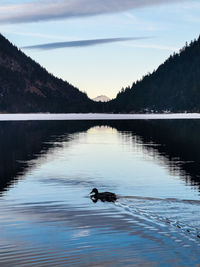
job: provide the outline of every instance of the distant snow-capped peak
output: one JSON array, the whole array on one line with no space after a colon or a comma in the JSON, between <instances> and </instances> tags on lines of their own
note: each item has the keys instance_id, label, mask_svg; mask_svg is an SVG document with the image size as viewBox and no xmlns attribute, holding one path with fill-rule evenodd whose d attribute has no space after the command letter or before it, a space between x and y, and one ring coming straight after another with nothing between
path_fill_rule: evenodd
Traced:
<instances>
[{"instance_id":1,"label":"distant snow-capped peak","mask_svg":"<svg viewBox=\"0 0 200 267\"><path fill-rule=\"evenodd\" d=\"M101 96L98 96L92 99L95 101L98 102L106 102L110 101L110 97L109 99L108 97L104 95L99 95Z\"/></svg>"}]
</instances>

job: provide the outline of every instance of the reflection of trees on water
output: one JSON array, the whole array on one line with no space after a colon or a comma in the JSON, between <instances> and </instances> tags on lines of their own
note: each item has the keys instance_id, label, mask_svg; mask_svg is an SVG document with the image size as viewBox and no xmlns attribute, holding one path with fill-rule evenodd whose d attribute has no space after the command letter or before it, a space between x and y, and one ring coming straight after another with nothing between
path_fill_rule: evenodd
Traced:
<instances>
[{"instance_id":1,"label":"reflection of trees on water","mask_svg":"<svg viewBox=\"0 0 200 267\"><path fill-rule=\"evenodd\" d=\"M64 141L66 142L71 140L71 134L78 132L87 131L94 124L87 122L74 122L52 121L37 121L32 122L0 122L0 191L3 191L16 180L18 175L24 174L29 166L28 161L35 159L44 154L52 147Z\"/></svg>"},{"instance_id":2,"label":"reflection of trees on water","mask_svg":"<svg viewBox=\"0 0 200 267\"><path fill-rule=\"evenodd\" d=\"M4 191L16 180L18 176L25 173L30 166L29 161L37 158L46 153L51 148L64 142L71 141L72 134L85 131L94 126L100 125L104 125L115 128L120 132L121 136L125 138L125 142L131 140L131 143L137 141L144 149L144 151L151 155L164 164L171 172L179 175L187 182L193 185L200 185L200 140L199 136L200 130L200 121L196 120L173 120L169 121L163 120L139 121L109 121L105 122L71 121L54 121L14 122L0 122L0 191Z\"/></svg>"},{"instance_id":3,"label":"reflection of trees on water","mask_svg":"<svg viewBox=\"0 0 200 267\"><path fill-rule=\"evenodd\" d=\"M155 159L163 163L169 170L172 173L180 175L185 181L192 185L200 185L200 120L156 120L144 121L140 121L124 121L121 123L112 122L111 125L121 132L122 135L127 135L132 137L133 141L136 140L141 143L141 144L147 153L152 155Z\"/></svg>"}]
</instances>

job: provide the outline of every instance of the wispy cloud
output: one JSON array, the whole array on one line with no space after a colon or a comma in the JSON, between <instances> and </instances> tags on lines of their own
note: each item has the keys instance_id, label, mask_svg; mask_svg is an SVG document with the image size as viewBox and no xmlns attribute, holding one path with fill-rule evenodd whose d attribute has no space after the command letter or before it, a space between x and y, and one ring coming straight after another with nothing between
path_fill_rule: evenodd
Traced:
<instances>
[{"instance_id":1,"label":"wispy cloud","mask_svg":"<svg viewBox=\"0 0 200 267\"><path fill-rule=\"evenodd\" d=\"M129 46L137 48L145 48L149 49L162 50L173 52L178 52L180 48L172 46L161 45L155 44L126 44L126 46Z\"/></svg>"},{"instance_id":2,"label":"wispy cloud","mask_svg":"<svg viewBox=\"0 0 200 267\"><path fill-rule=\"evenodd\" d=\"M38 37L48 39L57 40L61 40L59 41L64 40L62 41L66 40L66 36L56 35L41 33L25 32L13 30L5 29L6 30L1 30L1 33L4 34L9 34L22 36L33 37Z\"/></svg>"},{"instance_id":3,"label":"wispy cloud","mask_svg":"<svg viewBox=\"0 0 200 267\"><path fill-rule=\"evenodd\" d=\"M167 4L171 3L187 1L188 0L42 0L38 1L38 0L22 4L8 5L4 5L0 7L0 23L16 23L33 22L68 18L92 16L96 15L114 13L122 12L138 8L146 7L156 5Z\"/></svg>"},{"instance_id":4,"label":"wispy cloud","mask_svg":"<svg viewBox=\"0 0 200 267\"><path fill-rule=\"evenodd\" d=\"M61 48L80 47L85 47L99 45L111 43L138 40L150 38L151 37L128 37L126 38L111 38L101 39L85 40L71 41L63 42L49 43L37 45L22 47L22 49L32 49L45 50L49 50Z\"/></svg>"}]
</instances>

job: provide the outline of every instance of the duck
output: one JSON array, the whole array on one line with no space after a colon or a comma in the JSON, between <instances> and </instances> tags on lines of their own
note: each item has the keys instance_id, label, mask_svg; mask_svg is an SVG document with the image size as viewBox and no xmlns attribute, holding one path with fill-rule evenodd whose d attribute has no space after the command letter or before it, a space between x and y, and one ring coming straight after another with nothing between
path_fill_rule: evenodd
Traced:
<instances>
[{"instance_id":1,"label":"duck","mask_svg":"<svg viewBox=\"0 0 200 267\"><path fill-rule=\"evenodd\" d=\"M97 189L96 188L92 188L94 189L90 192L90 197L93 202L95 203L99 200L101 200L103 202L114 202L118 199L117 198L116 194L109 192L105 192L99 193Z\"/></svg>"}]
</instances>

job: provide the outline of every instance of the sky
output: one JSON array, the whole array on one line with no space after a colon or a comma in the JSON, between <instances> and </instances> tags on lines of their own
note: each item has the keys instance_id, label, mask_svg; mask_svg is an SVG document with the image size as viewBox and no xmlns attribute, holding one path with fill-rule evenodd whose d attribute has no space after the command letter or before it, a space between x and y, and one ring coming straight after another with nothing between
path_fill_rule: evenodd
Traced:
<instances>
[{"instance_id":1,"label":"sky","mask_svg":"<svg viewBox=\"0 0 200 267\"><path fill-rule=\"evenodd\" d=\"M187 43L199 37L200 21L200 0L0 0L0 32L13 43L19 47L29 56L39 63L54 75L67 81L86 93L91 99L101 94L113 98L124 87L131 86L133 82L139 80L146 74L153 71L173 53L177 51Z\"/></svg>"}]
</instances>

